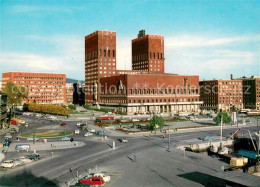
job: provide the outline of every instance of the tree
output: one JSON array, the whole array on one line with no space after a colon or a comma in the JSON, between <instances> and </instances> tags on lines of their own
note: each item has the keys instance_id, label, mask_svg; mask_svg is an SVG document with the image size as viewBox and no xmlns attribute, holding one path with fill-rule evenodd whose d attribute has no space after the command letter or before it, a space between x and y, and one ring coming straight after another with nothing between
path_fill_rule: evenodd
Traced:
<instances>
[{"instance_id":1,"label":"tree","mask_svg":"<svg viewBox=\"0 0 260 187\"><path fill-rule=\"evenodd\" d=\"M164 121L162 117L160 116L154 115L150 121L149 126L150 129L153 130L157 130L155 129L159 127L161 129L162 129L164 125Z\"/></svg>"},{"instance_id":2,"label":"tree","mask_svg":"<svg viewBox=\"0 0 260 187\"><path fill-rule=\"evenodd\" d=\"M7 96L7 103L10 105L14 105L21 104L21 99L23 98L27 98L28 93L25 87L19 87L15 85L11 82L7 82L6 86L5 86L3 91Z\"/></svg>"},{"instance_id":3,"label":"tree","mask_svg":"<svg viewBox=\"0 0 260 187\"><path fill-rule=\"evenodd\" d=\"M232 121L230 116L225 112L219 112L217 116L213 119L216 124L219 125L221 122L221 116L223 116L223 123L226 124L230 123Z\"/></svg>"}]
</instances>

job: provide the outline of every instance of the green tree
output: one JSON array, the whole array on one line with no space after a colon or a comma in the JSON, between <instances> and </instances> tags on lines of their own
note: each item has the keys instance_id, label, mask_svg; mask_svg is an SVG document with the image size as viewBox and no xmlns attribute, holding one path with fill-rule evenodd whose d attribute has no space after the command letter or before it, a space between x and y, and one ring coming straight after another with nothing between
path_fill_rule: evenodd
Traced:
<instances>
[{"instance_id":1,"label":"green tree","mask_svg":"<svg viewBox=\"0 0 260 187\"><path fill-rule=\"evenodd\" d=\"M23 111L25 112L29 111L29 104L25 103L23 105Z\"/></svg>"},{"instance_id":2,"label":"green tree","mask_svg":"<svg viewBox=\"0 0 260 187\"><path fill-rule=\"evenodd\" d=\"M221 116L223 116L223 123L226 124L230 123L232 121L230 116L225 112L219 112L217 116L213 119L216 124L219 125L221 122Z\"/></svg>"},{"instance_id":3,"label":"green tree","mask_svg":"<svg viewBox=\"0 0 260 187\"><path fill-rule=\"evenodd\" d=\"M72 110L76 110L76 109L75 105L68 105L68 108Z\"/></svg>"},{"instance_id":4,"label":"green tree","mask_svg":"<svg viewBox=\"0 0 260 187\"><path fill-rule=\"evenodd\" d=\"M161 130L164 126L164 121L162 117L160 116L154 115L150 121L149 126L150 130L156 130L157 129L157 125Z\"/></svg>"},{"instance_id":5,"label":"green tree","mask_svg":"<svg viewBox=\"0 0 260 187\"><path fill-rule=\"evenodd\" d=\"M28 93L25 87L19 87L15 85L11 82L7 82L6 86L5 86L3 91L7 96L7 103L10 105L14 105L21 104L21 100L24 98L27 98Z\"/></svg>"}]
</instances>

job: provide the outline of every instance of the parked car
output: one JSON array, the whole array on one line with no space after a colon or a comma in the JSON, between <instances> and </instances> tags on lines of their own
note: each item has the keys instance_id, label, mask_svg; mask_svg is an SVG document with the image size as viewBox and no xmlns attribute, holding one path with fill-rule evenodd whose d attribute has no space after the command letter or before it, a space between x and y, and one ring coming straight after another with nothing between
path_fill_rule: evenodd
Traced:
<instances>
[{"instance_id":1,"label":"parked car","mask_svg":"<svg viewBox=\"0 0 260 187\"><path fill-rule=\"evenodd\" d=\"M87 131L89 132L94 133L97 131L95 129L91 128Z\"/></svg>"},{"instance_id":2,"label":"parked car","mask_svg":"<svg viewBox=\"0 0 260 187\"><path fill-rule=\"evenodd\" d=\"M105 182L109 182L111 178L109 177L111 176L106 176L105 174L101 173L90 173L92 174L88 175L88 178L93 177L102 177Z\"/></svg>"},{"instance_id":3,"label":"parked car","mask_svg":"<svg viewBox=\"0 0 260 187\"><path fill-rule=\"evenodd\" d=\"M90 136L94 135L92 134L94 133L86 132L84 135L85 137Z\"/></svg>"},{"instance_id":4,"label":"parked car","mask_svg":"<svg viewBox=\"0 0 260 187\"><path fill-rule=\"evenodd\" d=\"M5 138L7 138L11 139L12 137L13 136L9 133L6 133Z\"/></svg>"},{"instance_id":5,"label":"parked car","mask_svg":"<svg viewBox=\"0 0 260 187\"><path fill-rule=\"evenodd\" d=\"M65 136L61 138L60 141L70 141L72 139L69 137Z\"/></svg>"},{"instance_id":6,"label":"parked car","mask_svg":"<svg viewBox=\"0 0 260 187\"><path fill-rule=\"evenodd\" d=\"M28 127L29 126L28 123L25 123L25 127Z\"/></svg>"},{"instance_id":7,"label":"parked car","mask_svg":"<svg viewBox=\"0 0 260 187\"><path fill-rule=\"evenodd\" d=\"M73 132L76 134L80 134L80 130L78 129L77 129Z\"/></svg>"},{"instance_id":8,"label":"parked car","mask_svg":"<svg viewBox=\"0 0 260 187\"><path fill-rule=\"evenodd\" d=\"M62 126L64 127L68 125L66 123L62 123L62 124L59 125Z\"/></svg>"},{"instance_id":9,"label":"parked car","mask_svg":"<svg viewBox=\"0 0 260 187\"><path fill-rule=\"evenodd\" d=\"M19 131L15 128L11 128L9 132L9 133L14 134L12 133L17 133Z\"/></svg>"},{"instance_id":10,"label":"parked car","mask_svg":"<svg viewBox=\"0 0 260 187\"><path fill-rule=\"evenodd\" d=\"M80 127L82 123L83 122L77 122L76 126L77 124L77 127Z\"/></svg>"},{"instance_id":11,"label":"parked car","mask_svg":"<svg viewBox=\"0 0 260 187\"><path fill-rule=\"evenodd\" d=\"M32 153L34 154L26 155L25 157L31 160L35 161L40 159L40 154L36 153Z\"/></svg>"},{"instance_id":12,"label":"parked car","mask_svg":"<svg viewBox=\"0 0 260 187\"><path fill-rule=\"evenodd\" d=\"M88 184L92 186L98 185L96 186L102 186L105 182L103 178L101 177L91 177L87 179L84 179L80 180L80 183Z\"/></svg>"},{"instance_id":13,"label":"parked car","mask_svg":"<svg viewBox=\"0 0 260 187\"><path fill-rule=\"evenodd\" d=\"M24 162L19 159L10 159L13 161L18 165L16 166L20 166L24 165Z\"/></svg>"},{"instance_id":14,"label":"parked car","mask_svg":"<svg viewBox=\"0 0 260 187\"><path fill-rule=\"evenodd\" d=\"M99 135L103 135L104 134L103 131L97 131L96 134Z\"/></svg>"},{"instance_id":15,"label":"parked car","mask_svg":"<svg viewBox=\"0 0 260 187\"><path fill-rule=\"evenodd\" d=\"M14 168L19 165L19 164L15 162L12 160L7 160L3 162L0 164L1 167L6 168Z\"/></svg>"},{"instance_id":16,"label":"parked car","mask_svg":"<svg viewBox=\"0 0 260 187\"><path fill-rule=\"evenodd\" d=\"M10 124L15 125L17 125L17 121L16 120L12 120L11 119Z\"/></svg>"},{"instance_id":17,"label":"parked car","mask_svg":"<svg viewBox=\"0 0 260 187\"><path fill-rule=\"evenodd\" d=\"M213 139L214 138L210 136L207 136L203 137L197 138L204 141L208 141Z\"/></svg>"},{"instance_id":18,"label":"parked car","mask_svg":"<svg viewBox=\"0 0 260 187\"><path fill-rule=\"evenodd\" d=\"M246 119L246 123L252 124L251 123L250 119Z\"/></svg>"},{"instance_id":19,"label":"parked car","mask_svg":"<svg viewBox=\"0 0 260 187\"><path fill-rule=\"evenodd\" d=\"M32 159L27 158L24 156L20 157L19 156L19 160L20 160L26 164L28 164L34 161L30 160Z\"/></svg>"},{"instance_id":20,"label":"parked car","mask_svg":"<svg viewBox=\"0 0 260 187\"><path fill-rule=\"evenodd\" d=\"M17 144L15 148L15 150L19 152L20 151L24 151L22 150L29 151L31 149L29 144Z\"/></svg>"},{"instance_id":21,"label":"parked car","mask_svg":"<svg viewBox=\"0 0 260 187\"><path fill-rule=\"evenodd\" d=\"M119 141L123 143L127 143L128 141L126 138L122 137L118 139Z\"/></svg>"},{"instance_id":22,"label":"parked car","mask_svg":"<svg viewBox=\"0 0 260 187\"><path fill-rule=\"evenodd\" d=\"M39 141L39 138L31 136L32 137L29 137L28 136L27 141L35 141L33 140L38 141Z\"/></svg>"}]
</instances>

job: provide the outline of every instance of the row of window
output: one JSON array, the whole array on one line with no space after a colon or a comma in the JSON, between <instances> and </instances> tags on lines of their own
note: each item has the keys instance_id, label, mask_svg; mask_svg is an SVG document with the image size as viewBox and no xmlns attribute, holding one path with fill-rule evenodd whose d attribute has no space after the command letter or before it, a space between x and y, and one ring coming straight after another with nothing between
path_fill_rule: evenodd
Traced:
<instances>
[{"instance_id":1,"label":"row of window","mask_svg":"<svg viewBox=\"0 0 260 187\"><path fill-rule=\"evenodd\" d=\"M175 102L190 102L199 101L199 99L195 98L190 99L190 98L188 99L152 99L142 100L138 100L132 99L134 100L128 100L128 103L158 103ZM106 103L126 103L126 100L109 99L101 99L101 102Z\"/></svg>"},{"instance_id":2,"label":"row of window","mask_svg":"<svg viewBox=\"0 0 260 187\"><path fill-rule=\"evenodd\" d=\"M115 50L105 49L98 49L100 50L95 50L87 53L86 56L87 60L89 59L98 58L98 56L101 57L101 56L106 57L112 57L114 58L116 54L115 55Z\"/></svg>"},{"instance_id":3,"label":"row of window","mask_svg":"<svg viewBox=\"0 0 260 187\"><path fill-rule=\"evenodd\" d=\"M59 78L61 77L29 77L19 76L15 76L14 79L18 79L25 80L23 79L32 80L32 79L35 80L63 80L63 77Z\"/></svg>"},{"instance_id":4,"label":"row of window","mask_svg":"<svg viewBox=\"0 0 260 187\"><path fill-rule=\"evenodd\" d=\"M158 103L173 102L190 102L199 101L199 99L195 98L196 99L192 98L193 99L187 98L189 99L155 99L139 100L129 100L129 103L151 103L149 102L153 103L156 102L154 103Z\"/></svg>"}]
</instances>

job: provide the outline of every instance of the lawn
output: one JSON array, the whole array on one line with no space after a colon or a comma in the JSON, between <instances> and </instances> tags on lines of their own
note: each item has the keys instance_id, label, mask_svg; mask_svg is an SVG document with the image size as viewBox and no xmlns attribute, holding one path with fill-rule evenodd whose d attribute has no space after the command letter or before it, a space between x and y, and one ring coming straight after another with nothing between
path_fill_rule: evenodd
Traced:
<instances>
[{"instance_id":1,"label":"lawn","mask_svg":"<svg viewBox=\"0 0 260 187\"><path fill-rule=\"evenodd\" d=\"M71 135L72 133L73 132L65 131L46 131L44 132L35 132L35 137L42 138L46 138L59 137L67 135ZM22 134L21 136L26 138L32 136L33 136L33 132L29 132L29 133Z\"/></svg>"}]
</instances>

